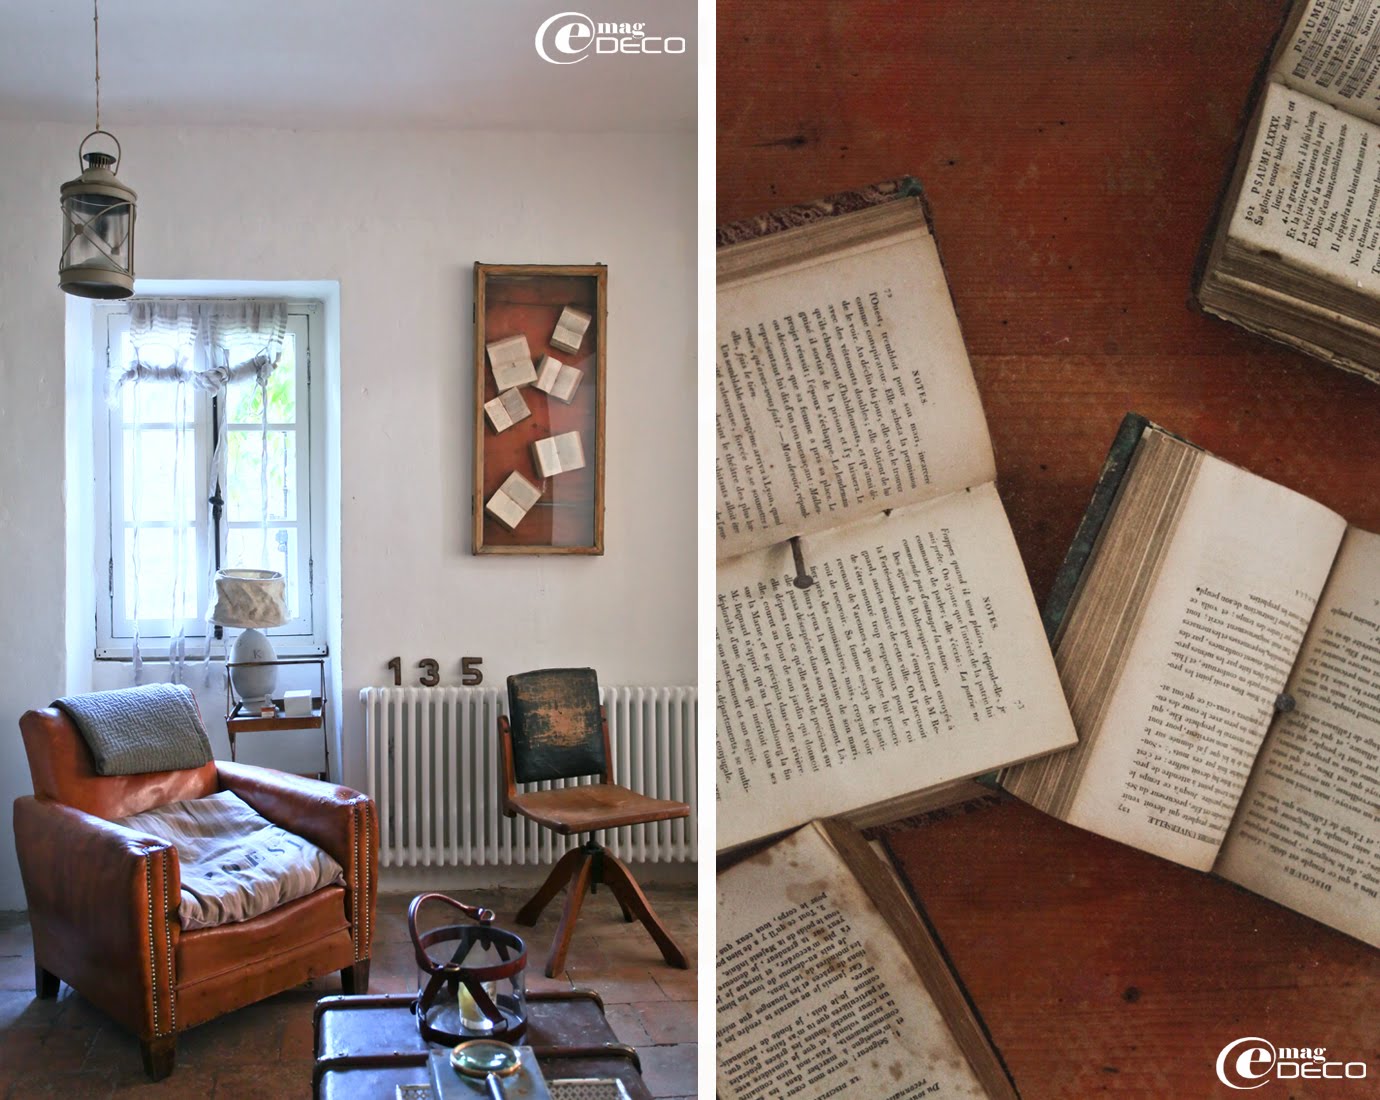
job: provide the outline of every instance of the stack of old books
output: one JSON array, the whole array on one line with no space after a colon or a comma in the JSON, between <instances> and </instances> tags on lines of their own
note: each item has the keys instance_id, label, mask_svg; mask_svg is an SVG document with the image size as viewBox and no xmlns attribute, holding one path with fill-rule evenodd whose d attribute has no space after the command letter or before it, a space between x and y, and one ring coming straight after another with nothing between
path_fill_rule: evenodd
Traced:
<instances>
[{"instance_id":1,"label":"stack of old books","mask_svg":"<svg viewBox=\"0 0 1380 1100\"><path fill-rule=\"evenodd\" d=\"M1059 819L1232 882L1380 947L1380 541L1313 500L1218 459L1134 413L1124 420L1042 619L999 497L989 434L919 186L909 178L720 228L718 253L717 498L718 1095L723 1096L1016 1095L1014 1084L914 898L864 828L1002 789ZM1319 170L1302 138L1325 117L1296 82L1315 78L1324 30L1304 3L1285 28L1206 268L1201 302L1348 367L1380 367L1374 300L1380 289L1380 229L1322 219L1346 239L1323 260L1297 250L1296 224L1271 227L1281 203L1256 193L1254 180ZM1380 129L1380 66L1345 104L1360 147L1330 149L1373 208L1380 195Z\"/></svg>"}]
</instances>

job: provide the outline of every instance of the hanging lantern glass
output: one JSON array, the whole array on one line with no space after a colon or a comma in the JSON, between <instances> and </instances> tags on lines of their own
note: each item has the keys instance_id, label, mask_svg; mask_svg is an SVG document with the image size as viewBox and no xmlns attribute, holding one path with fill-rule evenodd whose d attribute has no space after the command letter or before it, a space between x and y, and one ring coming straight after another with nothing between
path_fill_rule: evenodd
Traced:
<instances>
[{"instance_id":1,"label":"hanging lantern glass","mask_svg":"<svg viewBox=\"0 0 1380 1100\"><path fill-rule=\"evenodd\" d=\"M419 972L418 998L416 1011L420 1033L427 1042L450 1046L480 1038L516 1043L526 1031L525 944L516 934L493 927L494 914L491 910L469 906L436 892L416 896L409 906L408 922ZM417 926L417 911L428 900L447 904L477 923L444 925L422 933Z\"/></svg>"},{"instance_id":2,"label":"hanging lantern glass","mask_svg":"<svg viewBox=\"0 0 1380 1100\"><path fill-rule=\"evenodd\" d=\"M87 298L116 299L128 297L133 293L135 276L133 256L136 192L117 179L120 153L119 141L99 128L88 134L79 147L79 163L86 162L79 177L62 184L63 246L60 268L60 288L67 293ZM88 141L99 133L114 141L117 153L83 152Z\"/></svg>"}]
</instances>

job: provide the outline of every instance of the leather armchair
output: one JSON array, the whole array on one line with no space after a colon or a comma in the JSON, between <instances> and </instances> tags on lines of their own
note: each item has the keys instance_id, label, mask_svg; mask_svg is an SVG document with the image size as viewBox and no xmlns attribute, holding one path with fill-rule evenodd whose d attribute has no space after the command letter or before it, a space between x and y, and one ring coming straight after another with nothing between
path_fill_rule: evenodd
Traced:
<instances>
[{"instance_id":1,"label":"leather armchair","mask_svg":"<svg viewBox=\"0 0 1380 1100\"><path fill-rule=\"evenodd\" d=\"M53 998L63 980L137 1036L148 1075L158 1081L173 1070L177 1034L207 1020L338 969L346 993L367 992L375 897L378 835L373 802L357 791L260 768L217 761L193 769L122 776L97 776L89 749L69 717L56 709L27 711L19 720L36 793L14 801L14 833L34 942L36 993ZM114 820L177 800L208 796L222 790L233 791L265 818L315 843L338 861L345 872L345 885L332 885L248 921L183 932L179 922L180 876L177 851L165 841L115 824Z\"/></svg>"}]
</instances>

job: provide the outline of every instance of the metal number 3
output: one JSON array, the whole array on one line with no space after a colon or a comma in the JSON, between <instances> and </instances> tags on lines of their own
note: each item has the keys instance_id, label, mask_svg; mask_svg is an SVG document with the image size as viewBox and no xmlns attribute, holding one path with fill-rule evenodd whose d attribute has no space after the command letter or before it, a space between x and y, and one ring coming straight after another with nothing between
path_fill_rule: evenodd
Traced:
<instances>
[{"instance_id":1,"label":"metal number 3","mask_svg":"<svg viewBox=\"0 0 1380 1100\"><path fill-rule=\"evenodd\" d=\"M483 682L483 674L480 667L483 658L473 657L463 657L460 661L463 686L477 686ZM428 688L438 686L440 682L440 663L434 659L426 658L418 662L418 668L424 671L419 680L420 684ZM402 659L396 656L388 661L386 666L393 675L394 686L402 686Z\"/></svg>"}]
</instances>

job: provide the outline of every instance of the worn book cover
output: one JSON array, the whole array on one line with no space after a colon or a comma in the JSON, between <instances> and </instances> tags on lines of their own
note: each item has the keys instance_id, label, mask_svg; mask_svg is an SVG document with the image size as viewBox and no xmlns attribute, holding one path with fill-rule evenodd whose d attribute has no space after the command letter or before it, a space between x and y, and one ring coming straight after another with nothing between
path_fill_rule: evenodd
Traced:
<instances>
[{"instance_id":1,"label":"worn book cover","mask_svg":"<svg viewBox=\"0 0 1380 1100\"><path fill-rule=\"evenodd\" d=\"M824 813L874 823L977 792L970 777L1074 743L1074 734L1019 553L995 485L996 467L983 410L919 185L907 178L721 228L718 260L717 482L718 842L721 850L780 832Z\"/></svg>"},{"instance_id":2,"label":"worn book cover","mask_svg":"<svg viewBox=\"0 0 1380 1100\"><path fill-rule=\"evenodd\" d=\"M930 1095L1015 1100L1018 1094L995 1047L932 930L890 864L848 822L835 819L810 824L718 875L717 1032L717 1095L725 1100L773 1097L814 1100L846 1095L902 1100Z\"/></svg>"}]
</instances>

